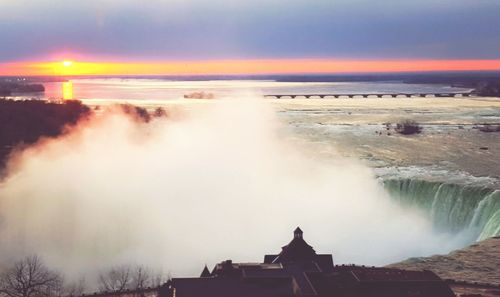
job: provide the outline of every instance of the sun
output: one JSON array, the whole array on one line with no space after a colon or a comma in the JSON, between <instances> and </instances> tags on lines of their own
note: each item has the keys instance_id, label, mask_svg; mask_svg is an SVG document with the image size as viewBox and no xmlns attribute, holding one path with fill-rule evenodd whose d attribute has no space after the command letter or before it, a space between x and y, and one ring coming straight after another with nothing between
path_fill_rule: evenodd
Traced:
<instances>
[{"instance_id":1,"label":"sun","mask_svg":"<svg viewBox=\"0 0 500 297\"><path fill-rule=\"evenodd\" d=\"M66 67L71 67L73 65L73 61L68 60L64 60L62 63L63 66Z\"/></svg>"}]
</instances>

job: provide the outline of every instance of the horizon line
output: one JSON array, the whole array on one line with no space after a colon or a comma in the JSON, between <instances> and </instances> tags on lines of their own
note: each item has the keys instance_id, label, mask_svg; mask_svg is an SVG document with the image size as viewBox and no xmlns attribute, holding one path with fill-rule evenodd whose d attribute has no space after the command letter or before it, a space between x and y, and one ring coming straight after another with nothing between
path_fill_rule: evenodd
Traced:
<instances>
[{"instance_id":1,"label":"horizon line","mask_svg":"<svg viewBox=\"0 0 500 297\"><path fill-rule=\"evenodd\" d=\"M482 59L468 59L464 60L456 59L415 59L411 60L397 59L364 60L342 59L236 59L214 60L164 61L101 62L78 61L69 59L57 61L23 62L0 63L0 76L125 76L129 75L138 76L173 75L179 76L212 75L311 75L358 74L376 74L430 72L500 71L500 60Z\"/></svg>"}]
</instances>

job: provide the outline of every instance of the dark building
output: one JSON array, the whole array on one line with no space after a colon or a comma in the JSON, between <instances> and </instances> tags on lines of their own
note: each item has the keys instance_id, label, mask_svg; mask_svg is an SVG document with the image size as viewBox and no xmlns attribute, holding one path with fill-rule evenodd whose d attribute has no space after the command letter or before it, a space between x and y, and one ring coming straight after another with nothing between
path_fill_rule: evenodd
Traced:
<instances>
[{"instance_id":1,"label":"dark building","mask_svg":"<svg viewBox=\"0 0 500 297\"><path fill-rule=\"evenodd\" d=\"M331 254L318 254L304 241L302 229L298 228L294 232L294 237L288 245L284 246L279 254L273 255L265 255L263 263L234 263L230 260L217 264L211 272L205 267L200 278L174 278L165 284L160 290L160 297L285 297L289 296L352 297L419 297L455 297L449 286L439 277L431 271L409 271L396 269L356 266L334 265Z\"/></svg>"}]
</instances>

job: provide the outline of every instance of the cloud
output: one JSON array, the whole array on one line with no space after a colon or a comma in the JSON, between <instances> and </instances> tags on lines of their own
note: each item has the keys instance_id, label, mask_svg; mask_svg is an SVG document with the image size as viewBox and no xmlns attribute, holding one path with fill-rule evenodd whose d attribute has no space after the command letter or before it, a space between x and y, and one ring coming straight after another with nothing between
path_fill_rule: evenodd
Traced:
<instances>
[{"instance_id":1,"label":"cloud","mask_svg":"<svg viewBox=\"0 0 500 297\"><path fill-rule=\"evenodd\" d=\"M125 59L193 59L233 58L323 57L376 58L499 58L500 44L496 43L497 35L496 29L500 24L497 13L500 9L500 1L477 1L405 1L387 0L375 2L371 1L323 0L312 2L303 0L285 1L256 1L202 0L179 1L175 0L123 1L110 0L104 1L21 0L0 2L0 33L3 40L0 61L48 57L59 51L72 52L90 56L110 56ZM433 51L432 47L438 42L445 44L446 50Z\"/></svg>"}]
</instances>

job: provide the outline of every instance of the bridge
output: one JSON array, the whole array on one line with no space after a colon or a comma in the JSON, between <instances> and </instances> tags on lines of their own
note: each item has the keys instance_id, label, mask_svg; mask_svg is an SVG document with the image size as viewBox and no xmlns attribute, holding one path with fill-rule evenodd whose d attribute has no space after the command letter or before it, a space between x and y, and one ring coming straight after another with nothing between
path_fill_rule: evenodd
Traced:
<instances>
[{"instance_id":1,"label":"bridge","mask_svg":"<svg viewBox=\"0 0 500 297\"><path fill-rule=\"evenodd\" d=\"M266 98L273 98L277 99L292 98L290 99L301 98L312 99L317 98L321 99L334 98L432 98L455 97L473 97L478 95L471 92L467 92L459 93L451 92L453 93L403 93L371 94L364 93L354 94L267 94L263 96Z\"/></svg>"}]
</instances>

